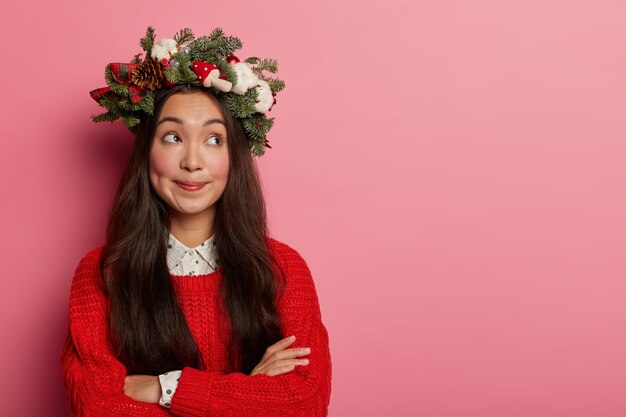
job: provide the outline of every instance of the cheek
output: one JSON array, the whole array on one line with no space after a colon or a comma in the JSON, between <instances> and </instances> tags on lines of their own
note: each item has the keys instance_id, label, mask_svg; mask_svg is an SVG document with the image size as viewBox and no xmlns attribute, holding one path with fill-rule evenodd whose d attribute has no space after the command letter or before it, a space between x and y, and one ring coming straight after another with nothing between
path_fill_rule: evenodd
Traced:
<instances>
[{"instance_id":1,"label":"cheek","mask_svg":"<svg viewBox=\"0 0 626 417\"><path fill-rule=\"evenodd\" d=\"M149 169L150 177L151 181L156 181L159 177L168 176L171 172L171 161L167 158L165 153L158 152L158 151L153 149L150 154L149 165Z\"/></svg>"},{"instance_id":2,"label":"cheek","mask_svg":"<svg viewBox=\"0 0 626 417\"><path fill-rule=\"evenodd\" d=\"M215 161L212 169L214 177L226 181L228 180L230 165L228 157L224 158L221 158Z\"/></svg>"}]
</instances>

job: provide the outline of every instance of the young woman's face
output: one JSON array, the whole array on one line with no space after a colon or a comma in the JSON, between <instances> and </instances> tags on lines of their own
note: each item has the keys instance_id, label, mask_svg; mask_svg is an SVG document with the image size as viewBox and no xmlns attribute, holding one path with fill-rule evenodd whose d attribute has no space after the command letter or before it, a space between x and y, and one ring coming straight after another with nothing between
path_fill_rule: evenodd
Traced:
<instances>
[{"instance_id":1,"label":"young woman's face","mask_svg":"<svg viewBox=\"0 0 626 417\"><path fill-rule=\"evenodd\" d=\"M226 129L220 108L215 100L202 93L176 93L168 98L161 111L151 146L149 175L151 184L157 194L170 207L170 215L207 215L212 219L215 212L215 203L221 197L227 184L230 165Z\"/></svg>"}]
</instances>

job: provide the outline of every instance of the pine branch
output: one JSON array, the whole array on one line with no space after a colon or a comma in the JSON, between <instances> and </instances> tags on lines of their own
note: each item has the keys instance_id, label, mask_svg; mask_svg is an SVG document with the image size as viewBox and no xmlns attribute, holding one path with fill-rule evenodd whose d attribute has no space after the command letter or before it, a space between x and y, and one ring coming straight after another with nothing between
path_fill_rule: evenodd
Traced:
<instances>
[{"instance_id":1,"label":"pine branch","mask_svg":"<svg viewBox=\"0 0 626 417\"><path fill-rule=\"evenodd\" d=\"M117 84L117 81L116 81L112 70L110 64L107 64L105 68L105 81L109 87L113 84Z\"/></svg>"},{"instance_id":2,"label":"pine branch","mask_svg":"<svg viewBox=\"0 0 626 417\"><path fill-rule=\"evenodd\" d=\"M256 93L255 89L250 89L247 93L242 95L236 94L229 94L225 96L228 105L234 117L241 118L245 118L250 116L255 113L254 107L258 93Z\"/></svg>"},{"instance_id":3,"label":"pine branch","mask_svg":"<svg viewBox=\"0 0 626 417\"><path fill-rule=\"evenodd\" d=\"M274 124L274 118L269 118L264 115L265 114L260 114L260 123L263 130L263 139L264 137L264 140L266 135L273 126Z\"/></svg>"},{"instance_id":4,"label":"pine branch","mask_svg":"<svg viewBox=\"0 0 626 417\"><path fill-rule=\"evenodd\" d=\"M228 81L230 81L234 86L237 82L237 76L236 72L232 69L231 65L225 60L224 59L221 59L211 62L223 73L227 76Z\"/></svg>"},{"instance_id":5,"label":"pine branch","mask_svg":"<svg viewBox=\"0 0 626 417\"><path fill-rule=\"evenodd\" d=\"M141 58L142 54L141 53L137 53L131 61L131 63L136 64L141 64L142 62Z\"/></svg>"},{"instance_id":6,"label":"pine branch","mask_svg":"<svg viewBox=\"0 0 626 417\"><path fill-rule=\"evenodd\" d=\"M171 67L166 71L166 77L168 81L178 83L184 83L188 84L199 85L198 77L191 68L192 61L192 57L188 54L180 52L174 54L172 58L177 60L180 64L177 68Z\"/></svg>"},{"instance_id":7,"label":"pine branch","mask_svg":"<svg viewBox=\"0 0 626 417\"><path fill-rule=\"evenodd\" d=\"M123 117L125 116L124 112L132 112L134 109L135 104L130 100L126 99L120 97L117 101L117 105L120 110L121 116Z\"/></svg>"},{"instance_id":8,"label":"pine branch","mask_svg":"<svg viewBox=\"0 0 626 417\"><path fill-rule=\"evenodd\" d=\"M108 86L110 87L114 94L125 97L130 97L130 92L129 88L125 85L117 82L114 75L109 63L105 69L105 80Z\"/></svg>"},{"instance_id":9,"label":"pine branch","mask_svg":"<svg viewBox=\"0 0 626 417\"><path fill-rule=\"evenodd\" d=\"M207 55L211 55L212 45L212 40L205 36L203 37L197 38L188 45L191 51L191 56L193 61L206 61Z\"/></svg>"},{"instance_id":10,"label":"pine branch","mask_svg":"<svg viewBox=\"0 0 626 417\"><path fill-rule=\"evenodd\" d=\"M211 63L217 66L215 63L219 62L223 60L224 60L222 56L214 52L212 52L207 54L206 54L204 59L203 60L203 61Z\"/></svg>"},{"instance_id":11,"label":"pine branch","mask_svg":"<svg viewBox=\"0 0 626 417\"><path fill-rule=\"evenodd\" d=\"M251 143L251 149L253 156L260 157L264 155L265 153L265 145L264 141L263 143L255 141Z\"/></svg>"},{"instance_id":12,"label":"pine branch","mask_svg":"<svg viewBox=\"0 0 626 417\"><path fill-rule=\"evenodd\" d=\"M142 99L137 103L133 103L132 101L128 100L125 101L124 109L130 112L135 112L144 111L144 109L148 103L144 103L145 95L144 95ZM147 92L152 92L149 90L147 90Z\"/></svg>"},{"instance_id":13,"label":"pine branch","mask_svg":"<svg viewBox=\"0 0 626 417\"><path fill-rule=\"evenodd\" d=\"M138 103L137 104L139 108L138 110L140 110L144 111L147 115L153 115L154 105L154 95L153 91L147 90L142 100Z\"/></svg>"},{"instance_id":14,"label":"pine branch","mask_svg":"<svg viewBox=\"0 0 626 417\"><path fill-rule=\"evenodd\" d=\"M223 32L221 28L217 28L208 36L204 36L196 39L188 45L192 51L194 60L200 60L213 63L216 58L224 58L233 54L234 52L242 47L242 43L239 38L232 36L224 36Z\"/></svg>"},{"instance_id":15,"label":"pine branch","mask_svg":"<svg viewBox=\"0 0 626 417\"><path fill-rule=\"evenodd\" d=\"M98 102L99 104L110 112L114 114L119 118L121 110L118 104L118 97L113 94L108 94L101 98Z\"/></svg>"},{"instance_id":16,"label":"pine branch","mask_svg":"<svg viewBox=\"0 0 626 417\"><path fill-rule=\"evenodd\" d=\"M137 103L133 103L129 98L118 97L116 103L118 110L119 108L120 117L124 117L135 114L138 112L144 111L144 107L148 105L150 100L154 101L153 100L153 96L148 98L148 101L144 102L146 98L148 92L152 93L149 89L143 96L141 100Z\"/></svg>"},{"instance_id":17,"label":"pine branch","mask_svg":"<svg viewBox=\"0 0 626 417\"><path fill-rule=\"evenodd\" d=\"M130 90L126 85L117 83L114 83L110 85L110 86L114 94L124 97L130 97Z\"/></svg>"},{"instance_id":18,"label":"pine branch","mask_svg":"<svg viewBox=\"0 0 626 417\"><path fill-rule=\"evenodd\" d=\"M126 116L122 118L123 125L124 124L126 127L131 128L137 126L142 121L138 118L133 116Z\"/></svg>"},{"instance_id":19,"label":"pine branch","mask_svg":"<svg viewBox=\"0 0 626 417\"><path fill-rule=\"evenodd\" d=\"M270 130L273 125L273 118L266 118L264 114L259 113L255 113L255 114L243 120L244 128L250 139L254 141L265 141L266 134Z\"/></svg>"},{"instance_id":20,"label":"pine branch","mask_svg":"<svg viewBox=\"0 0 626 417\"><path fill-rule=\"evenodd\" d=\"M172 67L171 67L166 70L166 79L171 83L178 83L178 71L176 68Z\"/></svg>"},{"instance_id":21,"label":"pine branch","mask_svg":"<svg viewBox=\"0 0 626 417\"><path fill-rule=\"evenodd\" d=\"M223 37L215 40L213 48L219 55L226 57L233 55L234 52L242 47L242 44L239 38L231 36Z\"/></svg>"},{"instance_id":22,"label":"pine branch","mask_svg":"<svg viewBox=\"0 0 626 417\"><path fill-rule=\"evenodd\" d=\"M208 37L209 38L212 40L214 40L224 36L223 31L223 29L219 27L217 27L213 29Z\"/></svg>"},{"instance_id":23,"label":"pine branch","mask_svg":"<svg viewBox=\"0 0 626 417\"><path fill-rule=\"evenodd\" d=\"M268 83L273 94L275 94L285 88L285 83L284 81L274 77L267 77L263 76L260 78L264 80Z\"/></svg>"},{"instance_id":24,"label":"pine branch","mask_svg":"<svg viewBox=\"0 0 626 417\"><path fill-rule=\"evenodd\" d=\"M155 38L154 29L152 26L149 26L146 31L146 33L145 37L141 38L140 43L140 45L144 51L150 54L154 43Z\"/></svg>"},{"instance_id":25,"label":"pine branch","mask_svg":"<svg viewBox=\"0 0 626 417\"><path fill-rule=\"evenodd\" d=\"M97 115L92 115L91 117L94 122L105 122L107 121L112 122L111 123L119 118L119 116L113 113L109 112L105 112Z\"/></svg>"},{"instance_id":26,"label":"pine branch","mask_svg":"<svg viewBox=\"0 0 626 417\"><path fill-rule=\"evenodd\" d=\"M174 37L174 39L179 46L191 41L195 38L190 28L182 28Z\"/></svg>"},{"instance_id":27,"label":"pine branch","mask_svg":"<svg viewBox=\"0 0 626 417\"><path fill-rule=\"evenodd\" d=\"M266 59L260 59L255 65L255 69L259 72L266 70L272 73L276 73L278 70L278 65L277 60L269 58L264 58Z\"/></svg>"}]
</instances>

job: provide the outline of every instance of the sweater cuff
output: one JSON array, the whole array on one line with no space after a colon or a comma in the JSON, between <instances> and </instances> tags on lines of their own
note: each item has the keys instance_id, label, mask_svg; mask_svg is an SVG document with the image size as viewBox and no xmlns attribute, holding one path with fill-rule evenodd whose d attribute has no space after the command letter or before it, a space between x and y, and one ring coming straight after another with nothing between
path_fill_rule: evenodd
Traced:
<instances>
[{"instance_id":1,"label":"sweater cuff","mask_svg":"<svg viewBox=\"0 0 626 417\"><path fill-rule=\"evenodd\" d=\"M170 411L175 415L189 417L206 415L210 397L213 380L211 372L200 371L189 367L185 367L182 372L176 390L172 399Z\"/></svg>"}]
</instances>

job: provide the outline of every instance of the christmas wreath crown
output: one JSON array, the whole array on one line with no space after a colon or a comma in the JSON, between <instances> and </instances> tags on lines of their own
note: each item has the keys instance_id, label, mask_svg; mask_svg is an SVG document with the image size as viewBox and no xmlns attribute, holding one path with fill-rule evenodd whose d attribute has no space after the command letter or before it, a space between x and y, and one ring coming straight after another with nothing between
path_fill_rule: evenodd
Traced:
<instances>
[{"instance_id":1,"label":"christmas wreath crown","mask_svg":"<svg viewBox=\"0 0 626 417\"><path fill-rule=\"evenodd\" d=\"M242 42L237 37L224 35L222 28L215 28L209 35L196 38L189 27L182 29L171 39L165 38L156 43L154 29L149 26L144 37L140 41L140 45L145 52L145 58L141 59L142 53L136 54L130 63L109 63L105 69L106 87L90 91L90 96L108 111L91 117L94 122L114 121L121 118L123 123L132 133L136 132L142 120L153 114L155 91L177 85L202 86L210 89L217 95L223 95L232 115L241 120L253 155L262 157L266 147L270 148L266 135L273 125L274 119L266 116L276 102L275 95L285 87L285 83L278 78L266 75L265 71L275 75L277 71L277 60L266 58L250 57L240 61L233 53L242 47Z\"/></svg>"}]
</instances>

